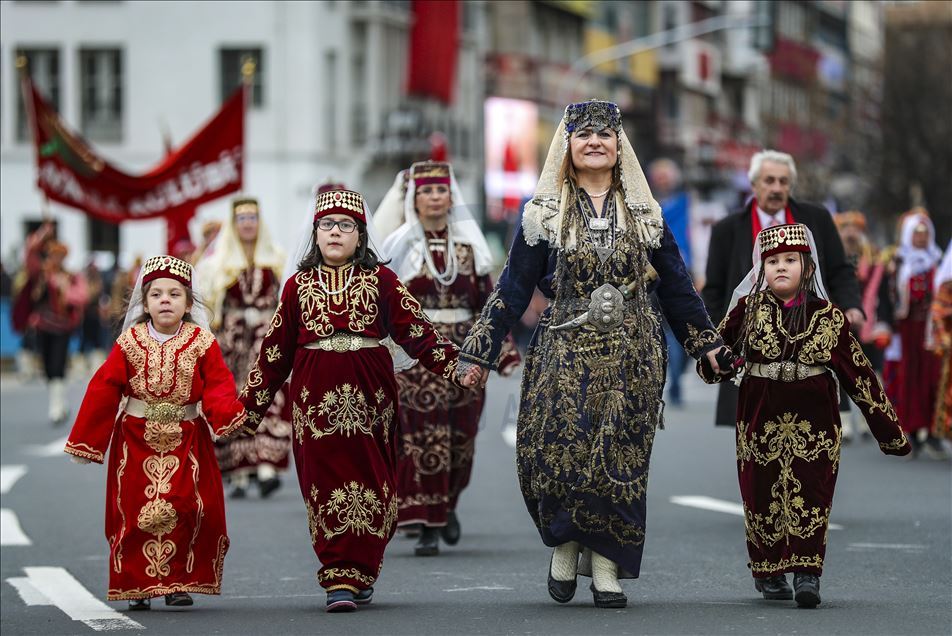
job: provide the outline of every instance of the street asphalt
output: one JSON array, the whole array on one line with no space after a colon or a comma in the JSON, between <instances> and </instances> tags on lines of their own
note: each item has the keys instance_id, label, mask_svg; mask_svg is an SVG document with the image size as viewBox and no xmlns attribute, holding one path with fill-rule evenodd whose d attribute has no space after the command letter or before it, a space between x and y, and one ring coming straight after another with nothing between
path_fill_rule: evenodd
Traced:
<instances>
[{"instance_id":1,"label":"street asphalt","mask_svg":"<svg viewBox=\"0 0 952 636\"><path fill-rule=\"evenodd\" d=\"M85 634L97 631L167 634L715 634L952 634L952 464L922 458L909 461L882 455L873 440L857 440L844 448L833 512L819 609L798 611L793 602L763 601L753 587L746 560L732 430L712 427L715 391L687 374L685 407L666 410L666 428L658 433L651 461L646 548L640 580L622 582L630 603L625 610L594 609L587 579L581 578L575 600L558 606L546 593L546 572L550 551L543 546L523 506L515 474L512 428L518 403L518 380L493 377L477 447L475 472L458 510L464 536L456 547L442 546L439 557L413 557L413 541L398 535L390 544L372 604L352 614L327 614L315 576L318 564L310 545L304 506L292 472L271 499L228 500L227 519L232 544L225 565L221 597L195 596L195 607L168 609L156 598L151 612L127 613L125 603L101 603L107 586L103 467L74 465L59 451L69 427L54 428L46 419L46 392L42 384L4 375L0 383L0 461L3 467L3 537L0 594L2 634ZM81 398L86 381L76 378L69 387L74 409Z\"/></svg>"}]
</instances>

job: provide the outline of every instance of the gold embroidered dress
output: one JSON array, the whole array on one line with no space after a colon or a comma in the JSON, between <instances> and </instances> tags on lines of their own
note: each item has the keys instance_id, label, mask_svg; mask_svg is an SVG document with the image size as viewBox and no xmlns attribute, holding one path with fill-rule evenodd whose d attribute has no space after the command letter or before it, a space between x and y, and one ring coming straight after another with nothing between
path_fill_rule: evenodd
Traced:
<instances>
[{"instance_id":1,"label":"gold embroidered dress","mask_svg":"<svg viewBox=\"0 0 952 636\"><path fill-rule=\"evenodd\" d=\"M110 446L106 491L106 536L110 545L108 600L149 598L175 592L220 593L223 559L228 548L222 482L208 425L219 435L227 435L241 426L246 413L237 399L233 380L212 333L186 321L177 335L161 344L150 334L146 322L134 326L121 335L105 363L92 378L64 451L102 464ZM124 411L116 414L124 397L133 397L149 405L143 418ZM201 415L185 420L177 411L180 406L201 402Z\"/></svg>"},{"instance_id":2,"label":"gold embroidered dress","mask_svg":"<svg viewBox=\"0 0 952 636\"><path fill-rule=\"evenodd\" d=\"M414 298L391 270L380 265L370 269L351 263L338 267L324 265L296 273L285 285L281 299L241 395L252 427L257 425L289 373L295 466L305 503L312 545L322 565L317 580L327 591L344 588L355 592L371 587L379 574L385 548L394 531L397 518L397 495L395 484L398 397L392 357L378 341L389 336L433 373L451 379L457 366L458 348L434 330Z\"/></svg>"},{"instance_id":3,"label":"gold embroidered dress","mask_svg":"<svg viewBox=\"0 0 952 636\"><path fill-rule=\"evenodd\" d=\"M759 291L760 301L746 344L746 364L758 364L756 374L748 372L741 382L736 426L738 475L744 510L749 565L755 578L768 578L788 572L805 572L822 575L829 518L840 461L841 435L836 378L863 413L884 454L905 455L912 449L899 426L896 413L842 311L828 301L811 297L806 308L807 326L803 332L789 333L784 319L797 303L782 303L771 291ZM726 342L736 343L742 331L745 309L752 296L747 296L727 315L718 330ZM705 363L697 366L706 383L717 383L726 377L715 375Z\"/></svg>"}]
</instances>

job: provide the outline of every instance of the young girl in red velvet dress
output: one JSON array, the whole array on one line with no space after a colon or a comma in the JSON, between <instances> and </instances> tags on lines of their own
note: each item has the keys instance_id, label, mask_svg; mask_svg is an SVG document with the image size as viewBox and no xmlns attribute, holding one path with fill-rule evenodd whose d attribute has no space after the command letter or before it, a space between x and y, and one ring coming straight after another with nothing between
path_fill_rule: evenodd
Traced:
<instances>
[{"instance_id":1,"label":"young girl in red velvet dress","mask_svg":"<svg viewBox=\"0 0 952 636\"><path fill-rule=\"evenodd\" d=\"M278 306L241 394L252 428L258 425L279 388L290 374L293 450L300 488L305 501L312 546L322 565L316 578L327 594L327 611L350 611L370 601L386 547L394 532L398 514L395 478L399 402L392 355L380 341L388 336L431 371L447 379L454 379L459 350L430 325L418 302L390 269L380 264L369 240L364 198L354 191L332 190L317 195L306 252L293 275L285 283Z\"/></svg>"},{"instance_id":2,"label":"young girl in red velvet dress","mask_svg":"<svg viewBox=\"0 0 952 636\"><path fill-rule=\"evenodd\" d=\"M822 573L828 524L840 459L841 429L838 407L838 381L863 413L884 454L905 455L911 450L891 404L842 311L826 299L809 230L802 223L765 228L757 237L755 267L735 292L736 303L718 328L723 338L740 357L725 375L714 373L703 357L697 369L707 383L718 382L730 375L741 376L736 429L738 474L743 502L749 563L757 589L767 600L796 600L799 607L814 607L820 603L819 578ZM793 591L785 578L785 572L794 572Z\"/></svg>"},{"instance_id":3,"label":"young girl in red velvet dress","mask_svg":"<svg viewBox=\"0 0 952 636\"><path fill-rule=\"evenodd\" d=\"M193 303L191 264L170 256L156 256L146 261L132 295L125 326L109 356L91 380L65 449L77 463L102 462L109 447L106 501L106 536L110 545L108 600L128 600L131 611L150 609L150 598L164 595L166 606L187 606L193 603L190 593L220 594L223 559L229 546L225 520L223 488L209 428L221 437L240 429L247 415L236 397L235 384L199 305Z\"/></svg>"}]
</instances>

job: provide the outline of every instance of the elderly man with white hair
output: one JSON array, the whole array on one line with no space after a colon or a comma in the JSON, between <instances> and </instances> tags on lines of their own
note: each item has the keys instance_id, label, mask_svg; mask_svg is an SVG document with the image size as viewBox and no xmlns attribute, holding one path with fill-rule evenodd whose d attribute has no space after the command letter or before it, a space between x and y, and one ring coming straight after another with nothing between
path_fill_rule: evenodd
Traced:
<instances>
[{"instance_id":1,"label":"elderly man with white hair","mask_svg":"<svg viewBox=\"0 0 952 636\"><path fill-rule=\"evenodd\" d=\"M796 165L791 155L773 150L765 150L753 155L748 173L754 196L745 206L718 222L712 229L706 272L706 282L701 295L714 322L719 322L726 314L734 289L751 269L754 239L761 230L779 224L802 223L810 229L814 237L819 257L819 269L832 301L844 310L849 321L858 328L866 320L861 308L861 294L855 270L846 257L843 245L829 211L820 205L798 201L791 197L797 176ZM715 423L720 426L735 426L737 388L731 383L721 383Z\"/></svg>"}]
</instances>

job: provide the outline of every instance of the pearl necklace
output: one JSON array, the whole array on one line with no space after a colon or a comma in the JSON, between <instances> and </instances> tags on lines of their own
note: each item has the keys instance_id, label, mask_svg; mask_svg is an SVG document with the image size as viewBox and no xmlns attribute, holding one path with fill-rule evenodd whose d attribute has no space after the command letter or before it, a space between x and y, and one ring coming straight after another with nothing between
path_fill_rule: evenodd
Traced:
<instances>
[{"instance_id":1,"label":"pearl necklace","mask_svg":"<svg viewBox=\"0 0 952 636\"><path fill-rule=\"evenodd\" d=\"M452 232L447 228L446 250L444 251L445 268L443 272L439 271L436 266L431 253L429 245L429 240L424 230L424 243L423 248L426 265L432 278L440 285L448 287L454 283L458 275L458 261L456 255L455 243L452 237Z\"/></svg>"},{"instance_id":2,"label":"pearl necklace","mask_svg":"<svg viewBox=\"0 0 952 636\"><path fill-rule=\"evenodd\" d=\"M325 293L331 296L337 296L344 293L349 287L353 281L356 265L352 265L347 281L341 289L336 291L331 291L328 286L324 281L324 273L323 269L319 267L318 272L318 285Z\"/></svg>"},{"instance_id":3,"label":"pearl necklace","mask_svg":"<svg viewBox=\"0 0 952 636\"><path fill-rule=\"evenodd\" d=\"M611 186L608 186L610 187L601 193L595 194L589 194L589 197L593 199L595 198L599 198L603 197L608 194L611 190Z\"/></svg>"}]
</instances>

